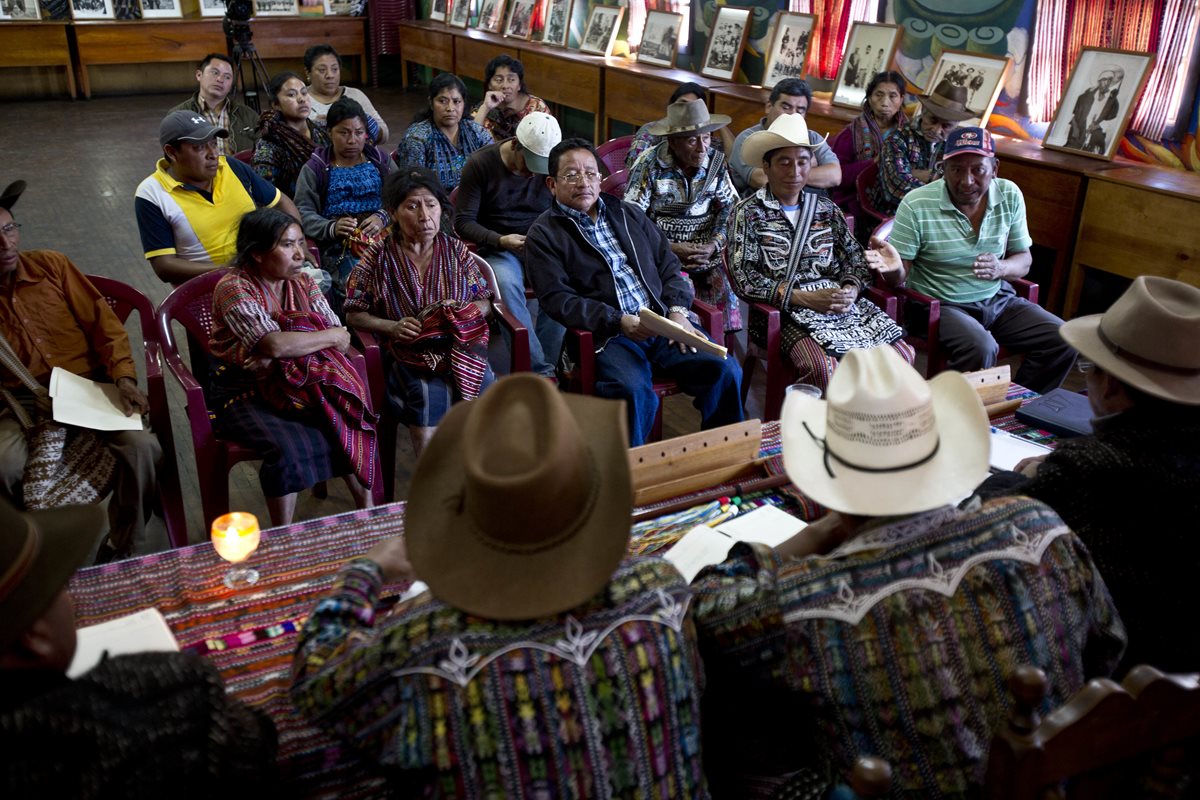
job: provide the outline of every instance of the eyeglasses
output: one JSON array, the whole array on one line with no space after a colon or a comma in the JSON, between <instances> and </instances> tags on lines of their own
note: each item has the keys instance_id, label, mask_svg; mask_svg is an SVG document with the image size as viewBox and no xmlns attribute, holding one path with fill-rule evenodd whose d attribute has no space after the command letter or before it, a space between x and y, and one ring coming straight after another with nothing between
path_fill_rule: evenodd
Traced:
<instances>
[{"instance_id":1,"label":"eyeglasses","mask_svg":"<svg viewBox=\"0 0 1200 800\"><path fill-rule=\"evenodd\" d=\"M15 238L16 235L21 226L19 223L11 222L0 228L0 234L2 234L8 238Z\"/></svg>"},{"instance_id":2,"label":"eyeglasses","mask_svg":"<svg viewBox=\"0 0 1200 800\"><path fill-rule=\"evenodd\" d=\"M586 183L593 183L599 181L601 176L598 172L594 171L578 172L572 171L562 175L557 179L571 185L580 185Z\"/></svg>"},{"instance_id":3,"label":"eyeglasses","mask_svg":"<svg viewBox=\"0 0 1200 800\"><path fill-rule=\"evenodd\" d=\"M1076 367L1079 372L1086 375L1094 370L1096 366L1094 362L1093 362L1080 359L1076 361Z\"/></svg>"}]
</instances>

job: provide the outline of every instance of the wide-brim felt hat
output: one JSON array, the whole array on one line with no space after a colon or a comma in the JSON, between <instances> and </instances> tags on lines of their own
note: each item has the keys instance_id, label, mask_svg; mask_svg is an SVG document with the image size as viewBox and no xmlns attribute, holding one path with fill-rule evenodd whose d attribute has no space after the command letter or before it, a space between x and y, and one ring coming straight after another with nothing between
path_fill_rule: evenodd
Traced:
<instances>
[{"instance_id":1,"label":"wide-brim felt hat","mask_svg":"<svg viewBox=\"0 0 1200 800\"><path fill-rule=\"evenodd\" d=\"M917 97L921 104L939 118L947 121L956 122L962 121L976 117L978 113L969 109L966 104L968 95L965 87L955 86L947 87L948 95L936 91L926 95L921 95Z\"/></svg>"},{"instance_id":2,"label":"wide-brim felt hat","mask_svg":"<svg viewBox=\"0 0 1200 800\"><path fill-rule=\"evenodd\" d=\"M1171 279L1153 276L1139 276L1104 314L1086 316L1065 322L1060 328L1061 337L1084 357L1125 384L1160 399L1187 405L1200 405L1200 289Z\"/></svg>"},{"instance_id":3,"label":"wide-brim felt hat","mask_svg":"<svg viewBox=\"0 0 1200 800\"><path fill-rule=\"evenodd\" d=\"M20 512L6 500L0 499L0 647L13 642L44 614L54 599L66 586L71 577L89 558L106 524L104 512L96 505L73 506L29 512Z\"/></svg>"},{"instance_id":4,"label":"wide-brim felt hat","mask_svg":"<svg viewBox=\"0 0 1200 800\"><path fill-rule=\"evenodd\" d=\"M826 140L825 136L813 142L804 116L799 114L785 114L780 116L766 129L752 133L742 145L742 159L747 164L755 167L760 166L766 153L778 148L797 147L815 148Z\"/></svg>"},{"instance_id":5,"label":"wide-brim felt hat","mask_svg":"<svg viewBox=\"0 0 1200 800\"><path fill-rule=\"evenodd\" d=\"M647 132L656 136L671 136L679 134L713 132L729 125L732 120L730 116L719 114L710 114L703 99L689 100L680 99L669 105L666 117L651 123L647 127Z\"/></svg>"},{"instance_id":6,"label":"wide-brim felt hat","mask_svg":"<svg viewBox=\"0 0 1200 800\"><path fill-rule=\"evenodd\" d=\"M784 465L788 476L802 492L823 506L843 513L867 516L886 516L918 513L960 501L985 479L989 471L990 444L988 418L977 393L959 372L944 372L927 382L889 346L849 351L830 380L825 401L798 393L789 393L781 418Z\"/></svg>"},{"instance_id":7,"label":"wide-brim felt hat","mask_svg":"<svg viewBox=\"0 0 1200 800\"><path fill-rule=\"evenodd\" d=\"M0 195L0 208L10 211L26 188L26 182L22 180L18 180L9 184Z\"/></svg>"},{"instance_id":8,"label":"wide-brim felt hat","mask_svg":"<svg viewBox=\"0 0 1200 800\"><path fill-rule=\"evenodd\" d=\"M526 373L502 378L475 400L457 404L446 414L417 463L411 483L405 521L408 554L416 576L429 585L432 594L449 604L479 617L504 620L531 619L561 613L584 603L605 587L627 551L631 527L632 495L624 402L562 393L542 377Z\"/></svg>"}]
</instances>

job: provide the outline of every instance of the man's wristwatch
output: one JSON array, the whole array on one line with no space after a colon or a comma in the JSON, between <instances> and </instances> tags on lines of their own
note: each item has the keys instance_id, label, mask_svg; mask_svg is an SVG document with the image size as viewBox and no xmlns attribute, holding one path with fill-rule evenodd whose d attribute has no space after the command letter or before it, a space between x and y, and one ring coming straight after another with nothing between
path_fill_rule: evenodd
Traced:
<instances>
[{"instance_id":1,"label":"man's wristwatch","mask_svg":"<svg viewBox=\"0 0 1200 800\"><path fill-rule=\"evenodd\" d=\"M668 310L669 315L672 314L680 314L686 317L689 315L689 309L685 307L681 306L671 306Z\"/></svg>"}]
</instances>

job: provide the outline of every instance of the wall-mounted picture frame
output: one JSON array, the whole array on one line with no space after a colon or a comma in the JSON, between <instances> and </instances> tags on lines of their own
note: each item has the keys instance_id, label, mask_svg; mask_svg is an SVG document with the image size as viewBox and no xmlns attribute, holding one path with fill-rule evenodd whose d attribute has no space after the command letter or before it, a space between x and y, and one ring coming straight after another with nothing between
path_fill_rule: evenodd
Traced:
<instances>
[{"instance_id":1,"label":"wall-mounted picture frame","mask_svg":"<svg viewBox=\"0 0 1200 800\"><path fill-rule=\"evenodd\" d=\"M785 12L779 14L764 66L762 86L766 88L773 88L779 81L789 78L803 79L806 73L807 59L813 31L818 21L818 17L812 14Z\"/></svg>"},{"instance_id":2,"label":"wall-mounted picture frame","mask_svg":"<svg viewBox=\"0 0 1200 800\"><path fill-rule=\"evenodd\" d=\"M450 6L448 23L451 27L464 28L468 26L471 13L473 0L450 0Z\"/></svg>"},{"instance_id":3,"label":"wall-mounted picture frame","mask_svg":"<svg viewBox=\"0 0 1200 800\"><path fill-rule=\"evenodd\" d=\"M254 0L255 16L299 16L298 0Z\"/></svg>"},{"instance_id":4,"label":"wall-mounted picture frame","mask_svg":"<svg viewBox=\"0 0 1200 800\"><path fill-rule=\"evenodd\" d=\"M73 19L78 20L115 20L113 4L111 0L70 0L70 6Z\"/></svg>"},{"instance_id":5,"label":"wall-mounted picture frame","mask_svg":"<svg viewBox=\"0 0 1200 800\"><path fill-rule=\"evenodd\" d=\"M854 22L846 42L831 101L833 105L850 108L861 109L869 81L878 73L890 69L903 29L896 24Z\"/></svg>"},{"instance_id":6,"label":"wall-mounted picture frame","mask_svg":"<svg viewBox=\"0 0 1200 800\"><path fill-rule=\"evenodd\" d=\"M680 13L657 11L648 11L642 37L636 57L637 62L672 68L675 66L679 48L678 39L684 16Z\"/></svg>"},{"instance_id":7,"label":"wall-mounted picture frame","mask_svg":"<svg viewBox=\"0 0 1200 800\"><path fill-rule=\"evenodd\" d=\"M722 80L735 81L748 32L751 9L719 5L717 14L710 32L700 73L708 77Z\"/></svg>"},{"instance_id":8,"label":"wall-mounted picture frame","mask_svg":"<svg viewBox=\"0 0 1200 800\"><path fill-rule=\"evenodd\" d=\"M430 11L430 20L434 21L445 22L447 19L447 4L448 0L431 0Z\"/></svg>"},{"instance_id":9,"label":"wall-mounted picture frame","mask_svg":"<svg viewBox=\"0 0 1200 800\"><path fill-rule=\"evenodd\" d=\"M0 0L0 20L21 21L40 21L41 13L38 0Z\"/></svg>"},{"instance_id":10,"label":"wall-mounted picture frame","mask_svg":"<svg viewBox=\"0 0 1200 800\"><path fill-rule=\"evenodd\" d=\"M1113 159L1155 61L1155 54L1095 47L1083 47L1072 71L1052 122L1043 139L1042 147L1104 160Z\"/></svg>"},{"instance_id":11,"label":"wall-mounted picture frame","mask_svg":"<svg viewBox=\"0 0 1200 800\"><path fill-rule=\"evenodd\" d=\"M545 19L545 25L542 30L541 40L543 44L558 47L566 47L568 43L569 32L573 9L573 0L547 0Z\"/></svg>"},{"instance_id":12,"label":"wall-mounted picture frame","mask_svg":"<svg viewBox=\"0 0 1200 800\"><path fill-rule=\"evenodd\" d=\"M509 7L508 17L503 35L527 41L531 36L533 19L540 0L512 0Z\"/></svg>"},{"instance_id":13,"label":"wall-mounted picture frame","mask_svg":"<svg viewBox=\"0 0 1200 800\"><path fill-rule=\"evenodd\" d=\"M596 5L592 9L579 50L579 52L605 56L610 54L614 45L625 9L617 6Z\"/></svg>"},{"instance_id":14,"label":"wall-mounted picture frame","mask_svg":"<svg viewBox=\"0 0 1200 800\"><path fill-rule=\"evenodd\" d=\"M200 0L199 4L200 16L205 18L216 17L223 17L225 13L226 8L224 0ZM327 5L326 14L330 13ZM330 0L326 0L327 4Z\"/></svg>"},{"instance_id":15,"label":"wall-mounted picture frame","mask_svg":"<svg viewBox=\"0 0 1200 800\"><path fill-rule=\"evenodd\" d=\"M495 33L499 33L504 20L505 0L481 0L479 17L475 27L479 30Z\"/></svg>"},{"instance_id":16,"label":"wall-mounted picture frame","mask_svg":"<svg viewBox=\"0 0 1200 800\"><path fill-rule=\"evenodd\" d=\"M142 18L147 19L182 18L182 10L180 0L140 0Z\"/></svg>"},{"instance_id":17,"label":"wall-mounted picture frame","mask_svg":"<svg viewBox=\"0 0 1200 800\"><path fill-rule=\"evenodd\" d=\"M935 64L925 97L936 96L944 103L949 100L951 104L962 103L966 110L975 115L960 122L963 127L985 127L997 100L1012 62L1011 57L986 55L964 51L944 50Z\"/></svg>"}]
</instances>

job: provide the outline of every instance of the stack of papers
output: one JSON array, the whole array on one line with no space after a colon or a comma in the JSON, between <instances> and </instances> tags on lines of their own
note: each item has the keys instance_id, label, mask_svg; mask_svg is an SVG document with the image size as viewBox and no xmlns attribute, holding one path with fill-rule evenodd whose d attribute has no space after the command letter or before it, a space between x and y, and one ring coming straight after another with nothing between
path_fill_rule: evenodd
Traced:
<instances>
[{"instance_id":1,"label":"stack of papers","mask_svg":"<svg viewBox=\"0 0 1200 800\"><path fill-rule=\"evenodd\" d=\"M119 391L115 384L99 383L76 375L59 367L52 369L49 392L53 400L53 415L56 422L100 431L143 430L144 426L141 416L137 414L126 416L123 411Z\"/></svg>"},{"instance_id":2,"label":"stack of papers","mask_svg":"<svg viewBox=\"0 0 1200 800\"><path fill-rule=\"evenodd\" d=\"M714 527L704 525L696 526L681 538L663 557L675 566L689 584L704 567L721 563L726 559L731 548L739 542L759 543L775 547L791 538L807 524L772 505L766 505Z\"/></svg>"},{"instance_id":3,"label":"stack of papers","mask_svg":"<svg viewBox=\"0 0 1200 800\"><path fill-rule=\"evenodd\" d=\"M77 630L77 650L67 672L68 678L75 678L96 666L104 657L147 652L178 652L180 648L162 614L154 607L141 611Z\"/></svg>"},{"instance_id":4,"label":"stack of papers","mask_svg":"<svg viewBox=\"0 0 1200 800\"><path fill-rule=\"evenodd\" d=\"M1000 470L1013 470L1019 462L1026 458L1044 456L1053 451L1049 448L1013 435L994 427L991 430L991 445L990 464L993 469Z\"/></svg>"}]
</instances>

